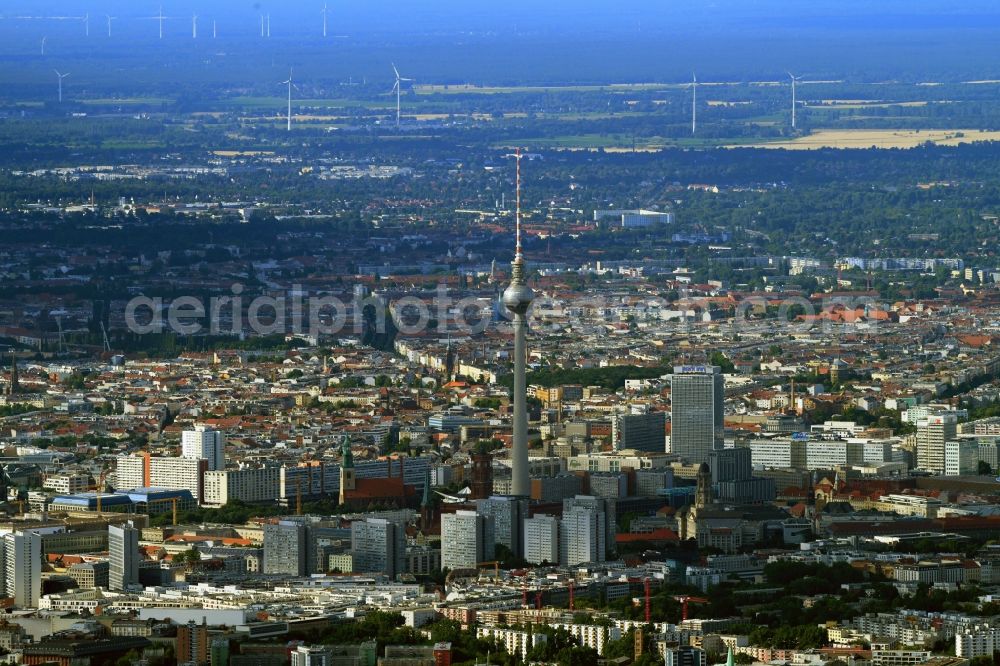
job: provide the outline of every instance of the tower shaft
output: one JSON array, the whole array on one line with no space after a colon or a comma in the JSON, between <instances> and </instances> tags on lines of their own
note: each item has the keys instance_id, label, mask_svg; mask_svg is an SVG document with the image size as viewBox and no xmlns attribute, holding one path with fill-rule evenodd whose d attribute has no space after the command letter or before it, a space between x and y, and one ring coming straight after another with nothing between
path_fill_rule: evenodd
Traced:
<instances>
[{"instance_id":1,"label":"tower shaft","mask_svg":"<svg viewBox=\"0 0 1000 666\"><path fill-rule=\"evenodd\" d=\"M511 495L530 497L530 483L528 469L527 417L526 398L526 317L523 312L514 314L514 347L515 361L513 430L512 457L512 476Z\"/></svg>"}]
</instances>

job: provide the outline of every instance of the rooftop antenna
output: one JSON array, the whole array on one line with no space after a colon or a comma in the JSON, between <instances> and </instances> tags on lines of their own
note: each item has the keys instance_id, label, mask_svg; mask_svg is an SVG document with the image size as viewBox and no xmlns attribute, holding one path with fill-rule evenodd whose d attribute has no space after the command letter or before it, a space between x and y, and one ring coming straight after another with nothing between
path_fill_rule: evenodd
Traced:
<instances>
[{"instance_id":1,"label":"rooftop antenna","mask_svg":"<svg viewBox=\"0 0 1000 666\"><path fill-rule=\"evenodd\" d=\"M412 79L401 77L398 70L392 62L392 67L395 74L395 83L391 92L395 92L397 97L396 122L396 127L400 127L401 107L400 99L401 95L401 82L406 81L412 81Z\"/></svg>"},{"instance_id":2,"label":"rooftop antenna","mask_svg":"<svg viewBox=\"0 0 1000 666\"><path fill-rule=\"evenodd\" d=\"M797 81L801 79L801 77L796 77L791 72L787 72L791 80L792 101L791 112L791 126L793 130L796 129L796 107L797 103L796 98L796 87Z\"/></svg>"},{"instance_id":3,"label":"rooftop antenna","mask_svg":"<svg viewBox=\"0 0 1000 666\"><path fill-rule=\"evenodd\" d=\"M192 38L195 39L197 38L197 21L198 17L197 14L192 14Z\"/></svg>"},{"instance_id":4,"label":"rooftop antenna","mask_svg":"<svg viewBox=\"0 0 1000 666\"><path fill-rule=\"evenodd\" d=\"M58 78L58 101L61 103L63 100L63 87L62 85L63 79L69 76L69 73L61 73L57 70L54 70Z\"/></svg>"},{"instance_id":5,"label":"rooftop antenna","mask_svg":"<svg viewBox=\"0 0 1000 666\"><path fill-rule=\"evenodd\" d=\"M321 12L323 19L323 37L326 38L327 36L327 22L328 8L325 2L323 8Z\"/></svg>"},{"instance_id":6,"label":"rooftop antenna","mask_svg":"<svg viewBox=\"0 0 1000 666\"><path fill-rule=\"evenodd\" d=\"M112 21L118 18L110 15L105 15L107 24L107 36L110 38L112 35Z\"/></svg>"},{"instance_id":7,"label":"rooftop antenna","mask_svg":"<svg viewBox=\"0 0 1000 666\"><path fill-rule=\"evenodd\" d=\"M290 67L289 79L283 82L279 82L282 84L287 84L288 88L288 96L287 119L287 131L291 132L291 122L292 118L291 111L291 105L292 87L298 89L293 82L292 75L292 70Z\"/></svg>"},{"instance_id":8,"label":"rooftop antenna","mask_svg":"<svg viewBox=\"0 0 1000 666\"><path fill-rule=\"evenodd\" d=\"M47 36L43 36L41 40L41 55L45 56L45 48L46 44Z\"/></svg>"},{"instance_id":9,"label":"rooftop antenna","mask_svg":"<svg viewBox=\"0 0 1000 666\"><path fill-rule=\"evenodd\" d=\"M696 127L697 117L696 113L697 95L697 79L694 73L692 75L692 107L691 130L692 135L694 135L696 131Z\"/></svg>"}]
</instances>

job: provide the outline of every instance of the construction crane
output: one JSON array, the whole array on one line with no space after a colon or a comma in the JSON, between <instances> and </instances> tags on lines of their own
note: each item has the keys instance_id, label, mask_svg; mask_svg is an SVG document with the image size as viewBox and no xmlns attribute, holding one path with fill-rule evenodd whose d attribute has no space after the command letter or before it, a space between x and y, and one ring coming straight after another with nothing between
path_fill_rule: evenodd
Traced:
<instances>
[{"instance_id":1,"label":"construction crane","mask_svg":"<svg viewBox=\"0 0 1000 666\"><path fill-rule=\"evenodd\" d=\"M147 501L147 512L149 512L151 505L164 502L170 502L172 505L172 525L175 526L178 524L178 497L151 499Z\"/></svg>"},{"instance_id":2,"label":"construction crane","mask_svg":"<svg viewBox=\"0 0 1000 666\"><path fill-rule=\"evenodd\" d=\"M99 519L102 515L102 506L101 502L102 492L107 472L106 470L102 470L99 476L96 488L96 509Z\"/></svg>"},{"instance_id":3,"label":"construction crane","mask_svg":"<svg viewBox=\"0 0 1000 666\"><path fill-rule=\"evenodd\" d=\"M650 578L646 577L643 582L644 590L644 618L647 625L651 620L651 604L650 593L651 583Z\"/></svg>"},{"instance_id":4,"label":"construction crane","mask_svg":"<svg viewBox=\"0 0 1000 666\"><path fill-rule=\"evenodd\" d=\"M695 603L696 604L706 604L710 601L705 598L683 595L673 597L676 601L680 602L682 607L682 621L689 619L689 604Z\"/></svg>"},{"instance_id":5,"label":"construction crane","mask_svg":"<svg viewBox=\"0 0 1000 666\"><path fill-rule=\"evenodd\" d=\"M631 584L641 583L643 586L643 602L645 622L649 623L651 616L651 580L648 576L642 579L631 577L627 580Z\"/></svg>"},{"instance_id":6,"label":"construction crane","mask_svg":"<svg viewBox=\"0 0 1000 666\"><path fill-rule=\"evenodd\" d=\"M106 352L110 352L111 348L109 340L105 326L103 320L101 320L100 325L103 338L104 349Z\"/></svg>"}]
</instances>

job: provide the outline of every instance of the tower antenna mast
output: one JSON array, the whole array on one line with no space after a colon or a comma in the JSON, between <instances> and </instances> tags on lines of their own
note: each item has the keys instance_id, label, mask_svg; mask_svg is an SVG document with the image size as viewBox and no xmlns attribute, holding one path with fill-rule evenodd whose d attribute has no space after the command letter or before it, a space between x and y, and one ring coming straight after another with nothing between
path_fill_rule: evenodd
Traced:
<instances>
[{"instance_id":1,"label":"tower antenna mast","mask_svg":"<svg viewBox=\"0 0 1000 666\"><path fill-rule=\"evenodd\" d=\"M516 249L515 253L518 258L522 257L521 228L521 162L522 156L521 149L517 148L515 153L516 167Z\"/></svg>"}]
</instances>

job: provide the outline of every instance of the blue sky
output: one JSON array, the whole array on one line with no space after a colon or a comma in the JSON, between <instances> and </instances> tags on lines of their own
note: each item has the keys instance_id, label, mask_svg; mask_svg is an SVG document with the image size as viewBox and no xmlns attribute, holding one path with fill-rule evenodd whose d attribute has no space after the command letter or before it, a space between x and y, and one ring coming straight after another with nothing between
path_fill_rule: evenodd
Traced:
<instances>
[{"instance_id":1,"label":"blue sky","mask_svg":"<svg viewBox=\"0 0 1000 666\"><path fill-rule=\"evenodd\" d=\"M666 33L686 29L720 30L738 28L763 31L825 26L840 29L933 29L945 27L1000 25L1000 3L988 0L672 0L505 0L497 3L478 0L328 0L331 28L367 32L458 31L509 31L516 27L519 32L580 32L595 30L604 32L661 31ZM252 31L261 12L270 13L273 24L303 29L316 24L323 0L165 0L162 4L166 14L189 16L193 12L218 18ZM126 17L155 15L160 2L144 0L9 0L2 5L2 14L30 11L36 13L90 13L96 17L108 13Z\"/></svg>"}]
</instances>

